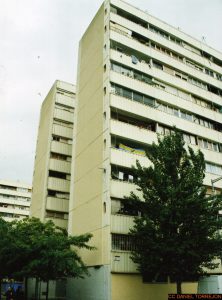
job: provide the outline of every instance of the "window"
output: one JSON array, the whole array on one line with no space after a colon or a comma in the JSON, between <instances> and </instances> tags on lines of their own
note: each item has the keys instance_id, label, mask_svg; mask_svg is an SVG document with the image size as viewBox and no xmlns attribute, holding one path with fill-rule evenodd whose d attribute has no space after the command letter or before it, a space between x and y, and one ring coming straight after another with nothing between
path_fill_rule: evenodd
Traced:
<instances>
[{"instance_id":1,"label":"window","mask_svg":"<svg viewBox=\"0 0 222 300\"><path fill-rule=\"evenodd\" d=\"M131 236L119 234L112 234L112 250L130 251L134 250L135 248L135 244L137 244L133 242L133 238Z\"/></svg>"},{"instance_id":2,"label":"window","mask_svg":"<svg viewBox=\"0 0 222 300\"><path fill-rule=\"evenodd\" d=\"M133 100L138 101L136 102L141 102L142 104L143 100L143 96L141 94L137 93L134 92L133 95Z\"/></svg>"},{"instance_id":3,"label":"window","mask_svg":"<svg viewBox=\"0 0 222 300\"><path fill-rule=\"evenodd\" d=\"M220 175L221 177L222 173L222 168L221 166L209 163L206 163L206 172L212 173L218 175Z\"/></svg>"},{"instance_id":4,"label":"window","mask_svg":"<svg viewBox=\"0 0 222 300\"><path fill-rule=\"evenodd\" d=\"M66 179L66 174L61 172L49 170L49 177L53 177L62 179Z\"/></svg>"},{"instance_id":5,"label":"window","mask_svg":"<svg viewBox=\"0 0 222 300\"><path fill-rule=\"evenodd\" d=\"M131 99L132 99L132 92L130 90L126 89L122 89L123 93L123 97L125 97Z\"/></svg>"},{"instance_id":6,"label":"window","mask_svg":"<svg viewBox=\"0 0 222 300\"><path fill-rule=\"evenodd\" d=\"M153 66L158 69L163 70L163 65L155 61L153 61Z\"/></svg>"}]
</instances>

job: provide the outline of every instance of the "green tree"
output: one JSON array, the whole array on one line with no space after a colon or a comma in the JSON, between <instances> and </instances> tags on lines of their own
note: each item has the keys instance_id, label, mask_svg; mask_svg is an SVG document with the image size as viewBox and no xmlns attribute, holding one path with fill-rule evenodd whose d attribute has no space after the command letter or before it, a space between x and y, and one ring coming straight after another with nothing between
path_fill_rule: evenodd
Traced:
<instances>
[{"instance_id":1,"label":"green tree","mask_svg":"<svg viewBox=\"0 0 222 300\"><path fill-rule=\"evenodd\" d=\"M12 241L10 237L11 227L11 223L9 223L5 221L0 217L0 300L2 292L1 289L2 281L4 278L8 276L8 274L13 270L10 270L10 266L8 262L8 251L11 247L12 243Z\"/></svg>"},{"instance_id":2,"label":"green tree","mask_svg":"<svg viewBox=\"0 0 222 300\"><path fill-rule=\"evenodd\" d=\"M132 253L132 258L134 262L138 264L138 269L146 280L151 281L157 281L164 277L177 283L177 293L181 293L181 283L186 280L191 279L197 279L200 275L204 274L204 268L214 269L218 265L213 261L221 256L222 244L222 240L219 232L222 222L217 213L222 209L222 195L207 197L203 183L205 168L205 163L203 154L199 150L196 154L190 147L186 150L182 136L176 129L173 135L162 138L158 137L158 144L153 144L147 152L147 156L151 163L150 167L142 167L138 161L135 169L135 182L142 194L142 197L138 197L134 193L127 199L132 207L141 210L141 216L135 218L135 225L129 233L136 242L136 248Z\"/></svg>"},{"instance_id":3,"label":"green tree","mask_svg":"<svg viewBox=\"0 0 222 300\"><path fill-rule=\"evenodd\" d=\"M46 299L48 299L48 286L49 280L55 280L61 278L74 277L78 278L88 274L87 269L80 256L78 253L78 248L84 248L90 250L95 249L87 244L92 236L91 234L87 234L79 236L68 236L67 231L61 228L55 226L53 222L49 221L45 223L36 218L27 218L13 223L12 223L10 233L7 238L12 240L12 241L7 248L8 276L13 277L31 277L37 280L45 281L47 285Z\"/></svg>"}]
</instances>

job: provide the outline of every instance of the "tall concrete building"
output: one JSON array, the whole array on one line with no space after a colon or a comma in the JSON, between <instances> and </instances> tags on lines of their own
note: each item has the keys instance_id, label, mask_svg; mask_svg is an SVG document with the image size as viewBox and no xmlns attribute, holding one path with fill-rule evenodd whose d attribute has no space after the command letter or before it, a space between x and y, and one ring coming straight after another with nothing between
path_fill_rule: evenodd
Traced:
<instances>
[{"instance_id":1,"label":"tall concrete building","mask_svg":"<svg viewBox=\"0 0 222 300\"><path fill-rule=\"evenodd\" d=\"M133 218L126 209L124 198L132 191L138 193L134 184L131 168L138 159L143 166L150 165L143 150L153 142L157 142L157 134L169 135L175 126L182 132L185 142L196 150L201 149L205 156L206 164L206 176L203 183L210 189L212 180L222 176L222 54L203 43L162 21L120 0L107 0L102 5L80 41L79 55L75 136L75 146L73 150L75 165L74 173L72 177L69 213L69 232L76 235L91 232L93 236L92 243L98 250L82 252L83 259L89 267L90 277L84 280L70 281L68 288L68 299L123 300L166 299L168 293L176 291L175 284L153 284L143 283L135 265L130 258L130 251L134 246L128 235L129 229L133 224ZM184 283L183 292L196 293L196 283ZM222 180L215 183L216 190L222 188Z\"/></svg>"},{"instance_id":2,"label":"tall concrete building","mask_svg":"<svg viewBox=\"0 0 222 300\"><path fill-rule=\"evenodd\" d=\"M57 80L52 87L45 99L42 105L40 119L37 143L33 179L33 191L30 211L30 215L45 220L53 220L56 225L67 229L70 188L71 163L73 136L75 98L75 86L69 83Z\"/></svg>"},{"instance_id":3,"label":"tall concrete building","mask_svg":"<svg viewBox=\"0 0 222 300\"><path fill-rule=\"evenodd\" d=\"M0 180L0 215L3 219L7 221L20 220L24 218L29 216L31 197L31 185L24 183L23 183L16 181L17 182L6 180Z\"/></svg>"}]
</instances>

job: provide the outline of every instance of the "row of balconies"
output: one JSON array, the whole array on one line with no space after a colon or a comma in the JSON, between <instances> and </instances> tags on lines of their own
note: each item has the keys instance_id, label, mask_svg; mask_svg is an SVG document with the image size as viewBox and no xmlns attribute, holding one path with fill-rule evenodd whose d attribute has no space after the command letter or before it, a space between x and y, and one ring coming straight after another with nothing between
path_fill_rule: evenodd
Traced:
<instances>
[{"instance_id":1,"label":"row of balconies","mask_svg":"<svg viewBox=\"0 0 222 300\"><path fill-rule=\"evenodd\" d=\"M185 57L189 58L189 59L197 62L198 64L203 65L213 70L218 73L221 73L221 67L213 63L207 59L179 45L170 41L159 35L140 26L118 15L111 13L110 16L110 20L114 22L115 23L120 24L124 27L130 30L138 33L143 35L143 36L147 37L158 44L163 45L165 48L170 49L176 53L183 55ZM180 36L181 32L177 31L176 35L174 34L175 36L179 34ZM191 45L192 43L193 45L194 41L192 38ZM217 52L214 49L211 49L211 51ZM205 47L204 43L201 47ZM215 55L218 56L218 51ZM149 16L150 19L153 16ZM164 24L165 27L168 24Z\"/></svg>"},{"instance_id":2,"label":"row of balconies","mask_svg":"<svg viewBox=\"0 0 222 300\"><path fill-rule=\"evenodd\" d=\"M195 123L161 111L154 107L148 106L117 95L111 94L110 97L110 105L116 109L124 111L128 113L136 112L136 115L146 119L152 120L158 123L171 127L175 126L179 129L188 133L213 141L217 142L222 143L222 133L218 131L205 127ZM111 130L115 131L115 121L111 121ZM148 141L143 136L142 140L138 139L138 141L143 142L149 143L150 135ZM141 130L140 136L145 133ZM129 130L128 134L134 135ZM139 131L137 128L137 134ZM125 126L125 124L120 126Z\"/></svg>"},{"instance_id":3,"label":"row of balconies","mask_svg":"<svg viewBox=\"0 0 222 300\"><path fill-rule=\"evenodd\" d=\"M8 198L4 198L0 196L0 203L4 204L15 205L27 207L30 207L30 201L31 199L28 201L15 199L11 198L13 199Z\"/></svg>"},{"instance_id":4,"label":"row of balconies","mask_svg":"<svg viewBox=\"0 0 222 300\"><path fill-rule=\"evenodd\" d=\"M137 141L143 143L145 142L150 145L154 142L157 143L157 135L155 132L148 130L129 124L115 120L111 120L111 134L117 136L126 138L130 141ZM146 157L140 155L136 155L126 151L115 149L111 149L111 162L114 164L124 166L130 168L133 164L134 166L137 158L141 163L141 164L146 166L148 163ZM203 152L206 161L216 164L220 163L222 160L222 153L214 151L201 148L202 153ZM191 145L194 150L196 151L200 149L199 146Z\"/></svg>"},{"instance_id":5,"label":"row of balconies","mask_svg":"<svg viewBox=\"0 0 222 300\"><path fill-rule=\"evenodd\" d=\"M15 206L16 207L7 206L9 207L0 207L0 212L12 214L16 215L29 216L29 209L25 209L27 208L25 206L24 209L19 209L19 208Z\"/></svg>"},{"instance_id":6,"label":"row of balconies","mask_svg":"<svg viewBox=\"0 0 222 300\"><path fill-rule=\"evenodd\" d=\"M148 67L146 63L143 62L139 63L136 66L135 65L132 67L132 58L117 51L113 50L110 51L110 55L112 60L124 63L124 65L128 66L129 69L135 69L143 73L145 72L150 75L151 78L153 78L153 82L146 83L142 81L139 81L135 79L129 78L132 77L130 73L128 75L128 79L125 73L124 74L113 73L113 72L110 73L110 77L112 82L116 82L117 84L121 84L122 83L126 87L132 88L133 87L135 90L142 91L144 94L148 94L150 96L164 102L166 102L174 106L182 108L193 113L200 114L205 117L216 121L221 122L222 116L221 113L217 112L215 110L201 106L192 101L193 99L189 96L191 94L191 91L187 91L186 98L180 96L180 92L184 92L181 89L183 85L184 87L190 84L184 81L180 82L182 80L172 76L162 71L154 68L152 70ZM155 86L155 79L157 82L159 82L161 76L162 78L165 77L166 80L173 81L174 83L178 83L178 89L176 89L176 93L175 93L175 88L174 87L172 92L172 85L165 84L166 89L158 89L158 87ZM221 107L221 97L214 94L212 95L212 99L211 98L206 98L206 95L210 93L208 91L204 98L208 99L208 101L206 101L212 105L212 99L215 101L215 105ZM199 89L200 93L203 93L202 89Z\"/></svg>"},{"instance_id":7,"label":"row of balconies","mask_svg":"<svg viewBox=\"0 0 222 300\"><path fill-rule=\"evenodd\" d=\"M151 66L146 63L145 61L137 62L137 64L132 64L132 60L131 56L125 54L114 50L110 50L110 56L111 60L113 60L135 69L146 74L147 74L156 79L166 83L179 89L195 95L198 95L205 100L214 102L221 107L221 97L211 92L194 85L189 82L176 77L168 73ZM135 87L135 81L131 79L129 87ZM141 85L140 83L140 89L146 91L145 84ZM117 39L119 38L116 36L119 33L113 32L114 37ZM168 99L169 97L165 91L165 95ZM127 82L122 79L124 83L128 84ZM134 49L139 51L140 47L138 49ZM127 41L121 41L124 43ZM117 77L117 83L119 83ZM158 95L155 96L158 97Z\"/></svg>"}]
</instances>

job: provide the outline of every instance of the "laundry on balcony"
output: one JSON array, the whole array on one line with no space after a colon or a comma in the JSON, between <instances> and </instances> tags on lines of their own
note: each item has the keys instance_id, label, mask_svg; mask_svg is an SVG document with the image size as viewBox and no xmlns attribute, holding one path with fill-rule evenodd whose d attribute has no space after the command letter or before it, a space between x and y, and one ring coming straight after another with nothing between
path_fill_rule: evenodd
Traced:
<instances>
[{"instance_id":1,"label":"laundry on balcony","mask_svg":"<svg viewBox=\"0 0 222 300\"><path fill-rule=\"evenodd\" d=\"M133 55L130 57L132 58L132 62L133 64L137 64L139 61L137 57Z\"/></svg>"},{"instance_id":2,"label":"laundry on balcony","mask_svg":"<svg viewBox=\"0 0 222 300\"><path fill-rule=\"evenodd\" d=\"M119 145L119 149L129 152L140 155L145 156L146 154L144 150L142 149L131 148L131 147L125 145L120 143Z\"/></svg>"}]
</instances>

